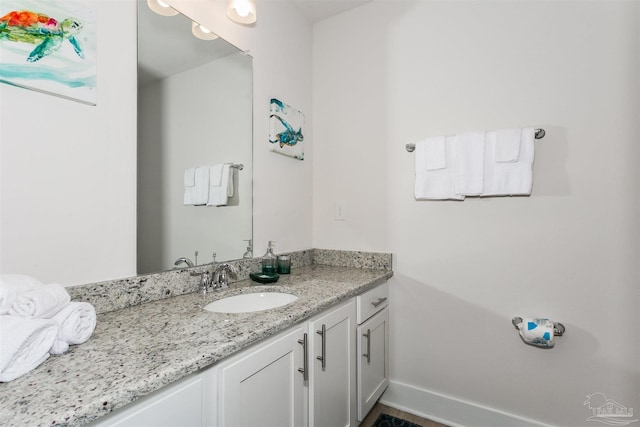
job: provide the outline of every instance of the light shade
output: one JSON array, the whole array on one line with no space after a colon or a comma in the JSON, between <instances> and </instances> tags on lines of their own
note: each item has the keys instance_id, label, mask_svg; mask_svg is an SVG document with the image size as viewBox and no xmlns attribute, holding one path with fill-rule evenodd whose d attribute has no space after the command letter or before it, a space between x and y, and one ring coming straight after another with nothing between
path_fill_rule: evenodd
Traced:
<instances>
[{"instance_id":1,"label":"light shade","mask_svg":"<svg viewBox=\"0 0 640 427\"><path fill-rule=\"evenodd\" d=\"M150 9L156 13L163 16L176 16L179 12L161 0L147 0L147 4Z\"/></svg>"},{"instance_id":2,"label":"light shade","mask_svg":"<svg viewBox=\"0 0 640 427\"><path fill-rule=\"evenodd\" d=\"M200 24L192 20L192 34L196 37L203 40L213 40L219 37L218 36Z\"/></svg>"},{"instance_id":3,"label":"light shade","mask_svg":"<svg viewBox=\"0 0 640 427\"><path fill-rule=\"evenodd\" d=\"M257 17L255 0L229 0L227 8L227 16L232 20L239 23L244 24L251 24L256 22Z\"/></svg>"}]
</instances>

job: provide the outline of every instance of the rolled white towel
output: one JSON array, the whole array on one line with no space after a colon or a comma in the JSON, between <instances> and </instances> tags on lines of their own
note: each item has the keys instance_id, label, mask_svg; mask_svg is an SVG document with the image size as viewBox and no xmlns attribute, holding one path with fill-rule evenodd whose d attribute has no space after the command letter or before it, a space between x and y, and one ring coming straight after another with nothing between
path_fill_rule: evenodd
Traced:
<instances>
[{"instance_id":1,"label":"rolled white towel","mask_svg":"<svg viewBox=\"0 0 640 427\"><path fill-rule=\"evenodd\" d=\"M60 355L66 353L69 349L69 344L65 341L58 340L56 339L53 344L49 352L52 355Z\"/></svg>"},{"instance_id":2,"label":"rolled white towel","mask_svg":"<svg viewBox=\"0 0 640 427\"><path fill-rule=\"evenodd\" d=\"M0 315L8 314L12 304L19 295L45 285L38 280L30 276L18 274L2 274L0 277Z\"/></svg>"},{"instance_id":3,"label":"rolled white towel","mask_svg":"<svg viewBox=\"0 0 640 427\"><path fill-rule=\"evenodd\" d=\"M62 341L72 345L81 344L87 341L95 329L96 323L96 314L95 309L90 303L84 302L70 302L52 318L59 326L57 341Z\"/></svg>"},{"instance_id":4,"label":"rolled white towel","mask_svg":"<svg viewBox=\"0 0 640 427\"><path fill-rule=\"evenodd\" d=\"M35 289L18 296L12 304L8 314L25 317L34 318L51 318L70 302L70 296L63 286L53 283Z\"/></svg>"},{"instance_id":5,"label":"rolled white towel","mask_svg":"<svg viewBox=\"0 0 640 427\"><path fill-rule=\"evenodd\" d=\"M30 319L22 317L7 315L1 315L0 320L0 335L2 339L2 345L0 345L0 382L6 382L11 381L25 374L34 369L46 360L49 356L49 351L55 341L58 331L58 325L51 319Z\"/></svg>"}]
</instances>

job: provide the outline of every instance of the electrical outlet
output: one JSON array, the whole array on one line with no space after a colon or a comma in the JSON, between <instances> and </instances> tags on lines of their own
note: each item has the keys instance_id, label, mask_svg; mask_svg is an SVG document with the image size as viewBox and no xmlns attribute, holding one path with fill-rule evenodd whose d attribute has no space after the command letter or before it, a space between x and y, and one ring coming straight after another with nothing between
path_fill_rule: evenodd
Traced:
<instances>
[{"instance_id":1,"label":"electrical outlet","mask_svg":"<svg viewBox=\"0 0 640 427\"><path fill-rule=\"evenodd\" d=\"M343 221L346 219L346 215L345 206L344 202L336 202L335 205L334 216L334 220L339 221Z\"/></svg>"}]
</instances>

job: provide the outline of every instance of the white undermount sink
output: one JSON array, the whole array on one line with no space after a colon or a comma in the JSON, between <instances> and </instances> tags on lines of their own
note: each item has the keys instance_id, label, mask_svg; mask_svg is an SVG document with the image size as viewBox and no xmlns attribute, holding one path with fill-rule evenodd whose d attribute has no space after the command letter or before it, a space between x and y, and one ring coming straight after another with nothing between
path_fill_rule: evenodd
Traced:
<instances>
[{"instance_id":1,"label":"white undermount sink","mask_svg":"<svg viewBox=\"0 0 640 427\"><path fill-rule=\"evenodd\" d=\"M263 292L259 293L251 293L232 296L220 299L212 302L205 306L204 310L212 312L223 313L242 313L260 311L280 307L296 301L298 297L292 294L276 292Z\"/></svg>"}]
</instances>

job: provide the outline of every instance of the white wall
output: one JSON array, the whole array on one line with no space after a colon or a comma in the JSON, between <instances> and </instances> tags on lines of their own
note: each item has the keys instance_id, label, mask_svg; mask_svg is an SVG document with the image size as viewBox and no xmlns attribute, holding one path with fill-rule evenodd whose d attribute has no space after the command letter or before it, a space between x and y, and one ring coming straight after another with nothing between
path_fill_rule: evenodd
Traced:
<instances>
[{"instance_id":1,"label":"white wall","mask_svg":"<svg viewBox=\"0 0 640 427\"><path fill-rule=\"evenodd\" d=\"M94 11L98 21L97 60L97 106L89 106L49 95L0 84L1 131L0 145L1 165L0 272L5 273L28 273L46 282L56 282L68 285L134 275L135 271L136 55L134 42L136 35L136 6L134 1L90 1L86 6ZM110 22L117 22L117 31L106 31Z\"/></svg>"},{"instance_id":2,"label":"white wall","mask_svg":"<svg viewBox=\"0 0 640 427\"><path fill-rule=\"evenodd\" d=\"M241 258L247 247L246 239L251 239L252 225L252 59L239 52L138 88L138 108L138 274L171 269L176 258L187 257L194 261L194 251L199 251L199 264L211 262L212 253L216 252L218 261ZM218 163L243 163L246 167L243 171L234 170L234 193L225 207L205 206L184 206L184 169Z\"/></svg>"},{"instance_id":3,"label":"white wall","mask_svg":"<svg viewBox=\"0 0 640 427\"><path fill-rule=\"evenodd\" d=\"M509 2L377 1L314 26L313 90L314 114L314 247L393 252L395 276L391 279L391 380L503 412L555 425L584 425L591 412L583 404L588 393L601 392L627 407L640 408L639 338L640 180L640 14L638 1ZM413 194L413 156L403 146L426 136L513 126L545 127L548 136L537 142L532 197L469 199L462 202L415 201ZM523 345L511 323L512 316L546 316L564 323L568 331L551 351ZM333 221L334 202L345 202L347 221Z\"/></svg>"}]
</instances>

